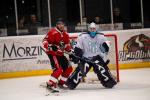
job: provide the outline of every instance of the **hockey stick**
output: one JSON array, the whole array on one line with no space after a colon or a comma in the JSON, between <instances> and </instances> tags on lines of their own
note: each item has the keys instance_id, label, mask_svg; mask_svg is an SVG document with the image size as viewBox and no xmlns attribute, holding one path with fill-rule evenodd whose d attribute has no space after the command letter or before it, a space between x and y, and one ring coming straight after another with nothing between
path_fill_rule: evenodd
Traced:
<instances>
[{"instance_id":1,"label":"hockey stick","mask_svg":"<svg viewBox=\"0 0 150 100\"><path fill-rule=\"evenodd\" d=\"M80 60L81 61L87 62L88 63L92 65L97 64L97 63L92 61L89 59L85 57L81 57L74 55L76 54L71 53L71 54L67 52L63 52L66 54L71 55ZM109 59L105 62L103 63L106 63L102 65L102 64L99 65L103 66L107 66L109 64L110 60Z\"/></svg>"},{"instance_id":2,"label":"hockey stick","mask_svg":"<svg viewBox=\"0 0 150 100\"><path fill-rule=\"evenodd\" d=\"M77 56L73 53L64 52L65 54L72 55L73 56L81 62L85 62L91 65L92 66L96 66L94 65L98 66L96 65L100 66L99 65L103 67L107 66L109 64L110 60L108 59L105 63L102 59L102 63L97 63L96 61L94 62L91 60L85 57L81 57ZM82 66L80 65L77 66L80 68L83 78L84 77L86 77L86 74L83 70ZM80 64L80 63L79 62L79 64Z\"/></svg>"}]
</instances>

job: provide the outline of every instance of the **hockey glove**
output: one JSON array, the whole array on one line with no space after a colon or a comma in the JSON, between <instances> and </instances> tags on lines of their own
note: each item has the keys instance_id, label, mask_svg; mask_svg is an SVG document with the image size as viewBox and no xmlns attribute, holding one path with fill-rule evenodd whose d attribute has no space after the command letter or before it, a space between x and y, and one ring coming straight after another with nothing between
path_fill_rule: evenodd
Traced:
<instances>
[{"instance_id":1,"label":"hockey glove","mask_svg":"<svg viewBox=\"0 0 150 100\"><path fill-rule=\"evenodd\" d=\"M104 53L108 53L110 48L110 43L111 42L107 41L105 42L99 47L102 52Z\"/></svg>"},{"instance_id":2,"label":"hockey glove","mask_svg":"<svg viewBox=\"0 0 150 100\"><path fill-rule=\"evenodd\" d=\"M71 59L71 61L75 63L76 65L79 61L79 59L74 56L82 57L83 53L82 49L81 49L77 47L74 48L74 53L69 56Z\"/></svg>"},{"instance_id":3,"label":"hockey glove","mask_svg":"<svg viewBox=\"0 0 150 100\"><path fill-rule=\"evenodd\" d=\"M58 51L58 47L55 45L49 44L48 46L48 50L54 51Z\"/></svg>"},{"instance_id":4,"label":"hockey glove","mask_svg":"<svg viewBox=\"0 0 150 100\"><path fill-rule=\"evenodd\" d=\"M79 61L80 60L73 55L75 54L71 54L69 55L70 61L74 62L74 64L77 64Z\"/></svg>"},{"instance_id":5,"label":"hockey glove","mask_svg":"<svg viewBox=\"0 0 150 100\"><path fill-rule=\"evenodd\" d=\"M72 48L70 44L66 44L64 49L65 49L66 52L72 53L73 52Z\"/></svg>"},{"instance_id":6,"label":"hockey glove","mask_svg":"<svg viewBox=\"0 0 150 100\"><path fill-rule=\"evenodd\" d=\"M43 41L43 45L46 50L48 50L48 43L49 45L48 41Z\"/></svg>"},{"instance_id":7,"label":"hockey glove","mask_svg":"<svg viewBox=\"0 0 150 100\"><path fill-rule=\"evenodd\" d=\"M47 41L43 41L43 45L46 50L49 51L57 51L58 49L59 48L55 45L47 43L49 42Z\"/></svg>"}]
</instances>

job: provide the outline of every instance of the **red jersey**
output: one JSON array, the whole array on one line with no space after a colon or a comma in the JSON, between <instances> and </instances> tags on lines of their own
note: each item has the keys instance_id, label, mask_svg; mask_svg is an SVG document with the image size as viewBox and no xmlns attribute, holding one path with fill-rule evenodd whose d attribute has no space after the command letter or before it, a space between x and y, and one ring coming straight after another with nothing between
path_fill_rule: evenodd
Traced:
<instances>
[{"instance_id":1,"label":"red jersey","mask_svg":"<svg viewBox=\"0 0 150 100\"><path fill-rule=\"evenodd\" d=\"M46 40L49 44L53 44L59 47L62 42L63 42L65 48L63 49L67 51L71 50L70 41L68 33L65 31L62 32L57 29L58 28L54 28L49 31L44 39L45 42ZM47 51L48 54L53 54L54 56L54 51ZM63 56L63 53L62 54Z\"/></svg>"}]
</instances>

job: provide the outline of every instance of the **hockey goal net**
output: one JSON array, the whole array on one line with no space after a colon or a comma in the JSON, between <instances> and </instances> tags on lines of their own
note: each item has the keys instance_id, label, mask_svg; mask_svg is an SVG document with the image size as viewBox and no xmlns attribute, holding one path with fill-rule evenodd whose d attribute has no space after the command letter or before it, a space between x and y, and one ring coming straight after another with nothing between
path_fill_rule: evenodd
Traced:
<instances>
[{"instance_id":1,"label":"hockey goal net","mask_svg":"<svg viewBox=\"0 0 150 100\"><path fill-rule=\"evenodd\" d=\"M108 66L113 76L116 80L118 83L119 81L119 70L118 55L118 51L117 36L114 34L108 34L106 35L105 35L110 42L111 46L110 44L110 51L107 56L107 57L110 61L110 64L109 62ZM86 79L85 77L85 82L90 82L90 83L98 81L97 76L93 73L92 69L87 75ZM75 41L77 37L78 36L71 36L71 40Z\"/></svg>"}]
</instances>

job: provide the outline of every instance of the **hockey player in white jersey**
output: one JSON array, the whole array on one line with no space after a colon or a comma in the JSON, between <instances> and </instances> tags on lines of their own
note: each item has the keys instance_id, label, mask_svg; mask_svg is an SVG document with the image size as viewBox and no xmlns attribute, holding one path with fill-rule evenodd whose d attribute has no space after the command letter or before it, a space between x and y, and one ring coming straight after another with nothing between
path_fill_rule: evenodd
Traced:
<instances>
[{"instance_id":1,"label":"hockey player in white jersey","mask_svg":"<svg viewBox=\"0 0 150 100\"><path fill-rule=\"evenodd\" d=\"M115 85L118 84L112 76L107 65L109 62L109 60L106 60L106 56L109 51L109 42L105 36L104 35L104 34L98 32L96 27L95 23L92 22L89 26L89 30L87 33L83 33L78 36L77 40L77 44L76 44L74 49L74 53L70 55L72 59L73 62L78 64L78 66L72 74L68 79L66 83L70 89L73 89L77 87L77 86L80 82L83 76L84 77L85 77L87 73L88 73L92 66L95 73L96 73L98 78L103 86L107 88L111 88Z\"/></svg>"}]
</instances>

